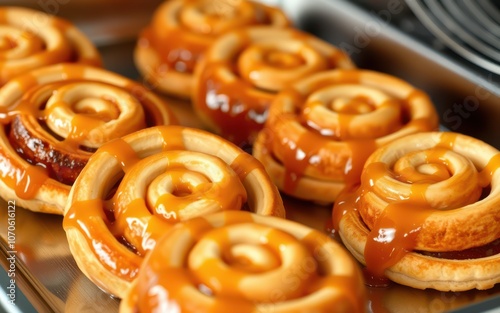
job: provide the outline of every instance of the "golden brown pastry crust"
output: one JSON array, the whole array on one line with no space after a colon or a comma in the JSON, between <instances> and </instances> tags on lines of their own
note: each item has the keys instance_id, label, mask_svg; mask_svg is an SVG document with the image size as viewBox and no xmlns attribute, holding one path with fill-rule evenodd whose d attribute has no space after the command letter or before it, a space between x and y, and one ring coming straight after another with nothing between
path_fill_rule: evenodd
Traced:
<instances>
[{"instance_id":1,"label":"golden brown pastry crust","mask_svg":"<svg viewBox=\"0 0 500 313\"><path fill-rule=\"evenodd\" d=\"M95 66L101 66L101 56L93 44L84 34L68 21L43 12L25 8L8 6L0 8L0 24L2 28L0 32L2 39L0 44L2 48L0 64L0 86L5 84L13 77L37 68L59 63L72 62Z\"/></svg>"},{"instance_id":2,"label":"golden brown pastry crust","mask_svg":"<svg viewBox=\"0 0 500 313\"><path fill-rule=\"evenodd\" d=\"M338 68L351 69L354 65L348 56L334 46L318 38L298 30L289 28L251 27L232 32L220 37L210 48L196 68L192 99L195 111L208 128L239 145L248 145L253 143L258 131L262 129L268 115L268 110L277 93L298 80L319 72Z\"/></svg>"},{"instance_id":3,"label":"golden brown pastry crust","mask_svg":"<svg viewBox=\"0 0 500 313\"><path fill-rule=\"evenodd\" d=\"M2 124L0 131L0 161L2 165L0 173L0 196L8 200L16 200L19 206L34 211L47 213L62 214L72 182L94 150L105 142L148 126L175 123L176 119L165 103L139 84L121 76L98 68L77 64L60 64L34 70L16 77L0 89L0 120Z\"/></svg>"},{"instance_id":4,"label":"golden brown pastry crust","mask_svg":"<svg viewBox=\"0 0 500 313\"><path fill-rule=\"evenodd\" d=\"M257 25L269 25L275 27L284 27L291 24L281 10L257 2L242 0L224 0L218 1L196 0L173 0L164 2L156 11L150 24L140 35L134 54L135 62L139 70L152 87L168 94L183 98L189 98L192 92L193 76L194 67L204 52L213 42L216 38L225 32L246 26Z\"/></svg>"},{"instance_id":5,"label":"golden brown pastry crust","mask_svg":"<svg viewBox=\"0 0 500 313\"><path fill-rule=\"evenodd\" d=\"M144 255L155 246L156 240L177 222L216 211L245 209L258 214L284 217L285 212L278 190L271 182L261 164L250 155L216 135L200 130L174 126L147 128L104 145L95 153L74 184L65 212L64 225L72 253L82 271L102 289L118 297L123 297L125 291L136 276Z\"/></svg>"},{"instance_id":6,"label":"golden brown pastry crust","mask_svg":"<svg viewBox=\"0 0 500 313\"><path fill-rule=\"evenodd\" d=\"M488 289L500 281L500 254L462 259L439 258L429 252L465 251L472 248L485 246L500 238L500 228L494 219L500 215L499 178L500 154L496 149L479 140L461 134L433 132L410 135L377 150L366 163L360 188L352 195L363 194L354 204L344 195L338 201L345 201L345 206L335 206L334 212L339 218L339 233L345 245L360 262L366 264L367 242L371 241L382 220L394 219L396 232L416 235L407 249L414 252L404 253L402 259L394 259L395 264L385 269L385 276L398 283L420 289L430 288L445 291L460 291L472 289ZM400 213L388 213L391 206L398 205ZM402 230L407 224L405 220L415 222L410 228ZM417 212L424 212L420 218L411 207L420 208ZM373 183L373 188L366 185L370 179ZM477 194L475 188L486 189ZM399 198L394 198L392 193L397 193ZM397 236L393 241L401 243Z\"/></svg>"},{"instance_id":7,"label":"golden brown pastry crust","mask_svg":"<svg viewBox=\"0 0 500 313\"><path fill-rule=\"evenodd\" d=\"M269 310L275 312L331 312L333 307L336 312L365 312L367 307L365 287L357 264L340 245L322 233L295 222L243 212L227 211L198 218L179 224L159 241L157 246L145 259L138 278L128 291L120 306L120 312L151 312L161 308L166 311L174 307L183 312L216 311L221 313L234 311L236 303L239 312L261 312Z\"/></svg>"},{"instance_id":8,"label":"golden brown pastry crust","mask_svg":"<svg viewBox=\"0 0 500 313\"><path fill-rule=\"evenodd\" d=\"M269 111L269 116L264 128L259 134L254 146L253 155L263 163L273 180L281 191L298 198L324 203L332 203L346 184L358 181L361 169L366 159L375 149L403 136L418 132L435 130L438 126L438 117L433 105L427 95L404 81L386 74L364 70L334 70L313 75L300 81L278 94Z\"/></svg>"}]
</instances>

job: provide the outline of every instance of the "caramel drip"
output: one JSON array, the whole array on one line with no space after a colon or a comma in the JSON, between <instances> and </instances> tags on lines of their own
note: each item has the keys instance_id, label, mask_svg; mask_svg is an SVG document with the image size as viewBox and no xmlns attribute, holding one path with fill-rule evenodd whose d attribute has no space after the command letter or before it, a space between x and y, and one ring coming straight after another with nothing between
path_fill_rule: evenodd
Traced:
<instances>
[{"instance_id":1,"label":"caramel drip","mask_svg":"<svg viewBox=\"0 0 500 313\"><path fill-rule=\"evenodd\" d=\"M390 202L385 208L381 216L378 216L373 227L370 231L364 254L368 270L376 276L380 277L384 276L385 269L397 263L406 253L410 252L414 249L417 236L427 217L433 213L434 209L428 205L425 194L430 184L428 183L415 183L411 185L411 192L408 198ZM376 181L387 174L387 167L384 163L378 162L367 164L364 174L372 180L374 185L378 182ZM365 190L370 191L373 187L364 185Z\"/></svg>"},{"instance_id":2,"label":"caramel drip","mask_svg":"<svg viewBox=\"0 0 500 313\"><path fill-rule=\"evenodd\" d=\"M186 150L184 142L183 127L157 127L158 130L163 141L162 148L163 151L172 150Z\"/></svg>"},{"instance_id":3,"label":"caramel drip","mask_svg":"<svg viewBox=\"0 0 500 313\"><path fill-rule=\"evenodd\" d=\"M142 257L156 245L156 241L167 231L171 228L172 224L166 223L164 219L157 218L156 216L152 216L143 198L136 198L129 202L123 201L117 193L115 204L115 212L116 222L110 225L110 230L112 234L123 236L130 244L136 250L136 254ZM121 276L120 273L115 271L115 275Z\"/></svg>"},{"instance_id":4,"label":"caramel drip","mask_svg":"<svg viewBox=\"0 0 500 313\"><path fill-rule=\"evenodd\" d=\"M194 37L187 31L181 28L173 29L168 29L157 30L150 28L143 31L139 44L143 47L150 46L157 51L160 58L160 64L155 70L161 75L162 71L171 70L183 73L192 73L197 62L202 54L208 46L209 40L194 40Z\"/></svg>"},{"instance_id":5,"label":"caramel drip","mask_svg":"<svg viewBox=\"0 0 500 313\"><path fill-rule=\"evenodd\" d=\"M375 140L359 140L355 141L346 141L347 146L351 152L350 157L346 163L344 169L344 180L346 185L353 185L359 183L364 165L369 156L377 149L377 145Z\"/></svg>"},{"instance_id":6,"label":"caramel drip","mask_svg":"<svg viewBox=\"0 0 500 313\"><path fill-rule=\"evenodd\" d=\"M63 77L62 81L70 81L81 80L85 81L89 80L86 74L85 74L88 69L88 67L86 66L80 65L76 65L78 66L65 64L61 65L61 66L63 73L62 77Z\"/></svg>"},{"instance_id":7,"label":"caramel drip","mask_svg":"<svg viewBox=\"0 0 500 313\"><path fill-rule=\"evenodd\" d=\"M447 132L443 132L442 134L441 132L440 142L439 140L438 146L441 147L446 148L450 150L453 150L456 140L458 136L458 133Z\"/></svg>"},{"instance_id":8,"label":"caramel drip","mask_svg":"<svg viewBox=\"0 0 500 313\"><path fill-rule=\"evenodd\" d=\"M332 226L331 233L335 238L338 234L341 218L348 213L352 211L358 211L357 209L360 196L356 191L359 187L359 185L346 185L346 186L339 195L337 199L334 204L332 211Z\"/></svg>"},{"instance_id":9,"label":"caramel drip","mask_svg":"<svg viewBox=\"0 0 500 313\"><path fill-rule=\"evenodd\" d=\"M489 185L491 182L492 177L495 172L500 168L500 153L498 153L493 156L482 170L480 173L480 180L481 186L485 187Z\"/></svg>"},{"instance_id":10,"label":"caramel drip","mask_svg":"<svg viewBox=\"0 0 500 313\"><path fill-rule=\"evenodd\" d=\"M131 281L136 277L142 258L130 251L124 246L114 237L109 235L109 231L107 227L110 223L107 218L104 212L104 202L100 199L90 199L92 200L75 201L65 215L63 222L63 226L66 231L72 228L78 229L83 234L88 245L103 266L111 272L125 279Z\"/></svg>"},{"instance_id":11,"label":"caramel drip","mask_svg":"<svg viewBox=\"0 0 500 313\"><path fill-rule=\"evenodd\" d=\"M235 172L237 174L241 181L244 181L247 175L256 169L260 169L264 171L263 165L259 161L249 154L242 152L234 159L230 166Z\"/></svg>"},{"instance_id":12,"label":"caramel drip","mask_svg":"<svg viewBox=\"0 0 500 313\"><path fill-rule=\"evenodd\" d=\"M82 114L76 114L71 121L71 130L64 142L73 147L77 149L82 138L84 138L91 130L102 126L105 122L105 121L89 116Z\"/></svg>"},{"instance_id":13,"label":"caramel drip","mask_svg":"<svg viewBox=\"0 0 500 313\"><path fill-rule=\"evenodd\" d=\"M319 151L328 143L327 139L315 133L306 131L302 133L296 142L289 142L285 147L283 158L282 162L285 168L284 192L292 193L295 189L304 172L307 167L314 164L315 158L319 158Z\"/></svg>"},{"instance_id":14,"label":"caramel drip","mask_svg":"<svg viewBox=\"0 0 500 313\"><path fill-rule=\"evenodd\" d=\"M355 117L355 115L353 114L346 113L342 112L342 113L338 115L338 123L337 128L334 132L334 135L335 139L340 140L345 140L351 138L350 132L349 132L351 125L352 121Z\"/></svg>"},{"instance_id":15,"label":"caramel drip","mask_svg":"<svg viewBox=\"0 0 500 313\"><path fill-rule=\"evenodd\" d=\"M415 189L415 199L412 196L408 201L404 201L391 203L385 208L382 216L379 216L369 234L364 254L368 270L376 276L383 277L385 269L395 264L409 252L413 251L419 231L426 220L434 211L430 206L426 206L412 202L417 199L417 203L422 201L422 196L425 192L427 185L423 185Z\"/></svg>"},{"instance_id":16,"label":"caramel drip","mask_svg":"<svg viewBox=\"0 0 500 313\"><path fill-rule=\"evenodd\" d=\"M48 178L48 174L46 169L40 166L28 165L20 174L18 177L16 174L16 178L14 183L7 183L11 186L13 185L16 187L14 189L17 196L22 199L33 199L36 195L38 191Z\"/></svg>"},{"instance_id":17,"label":"caramel drip","mask_svg":"<svg viewBox=\"0 0 500 313\"><path fill-rule=\"evenodd\" d=\"M113 156L119 163L125 172L126 172L136 164L140 159L136 152L127 142L122 139L116 139L107 143L99 148L100 151L105 152Z\"/></svg>"},{"instance_id":18,"label":"caramel drip","mask_svg":"<svg viewBox=\"0 0 500 313\"><path fill-rule=\"evenodd\" d=\"M246 81L239 79L235 79L229 82L223 80L218 71L231 70L231 65L227 63L222 62L207 65L200 76L200 89L197 95L198 108L204 115L209 116L211 120L219 129L221 136L239 145L248 144L248 138L252 138L262 127L267 117L267 112L270 105L276 94L262 91L256 92L252 86Z\"/></svg>"}]
</instances>

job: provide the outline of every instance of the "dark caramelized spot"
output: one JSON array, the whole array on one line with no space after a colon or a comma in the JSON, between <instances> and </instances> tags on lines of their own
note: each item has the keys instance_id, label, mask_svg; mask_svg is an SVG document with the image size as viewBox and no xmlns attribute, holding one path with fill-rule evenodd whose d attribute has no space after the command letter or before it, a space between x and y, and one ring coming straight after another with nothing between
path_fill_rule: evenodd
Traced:
<instances>
[{"instance_id":1,"label":"dark caramelized spot","mask_svg":"<svg viewBox=\"0 0 500 313\"><path fill-rule=\"evenodd\" d=\"M123 236L121 236L116 237L116 238L119 243L124 246L129 250L135 254L139 256L141 256L139 252L134 245L127 241L127 239Z\"/></svg>"},{"instance_id":2,"label":"dark caramelized spot","mask_svg":"<svg viewBox=\"0 0 500 313\"><path fill-rule=\"evenodd\" d=\"M415 251L415 252L428 256L442 259L457 260L478 259L500 254L500 237L498 239L486 245L480 247L476 247L460 251L433 252L421 251Z\"/></svg>"},{"instance_id":3,"label":"dark caramelized spot","mask_svg":"<svg viewBox=\"0 0 500 313\"><path fill-rule=\"evenodd\" d=\"M10 144L23 159L32 164L43 164L47 169L50 177L66 185L72 185L79 174L88 161L90 154L82 153L76 153L73 151L65 151L45 140L34 135L24 123L21 116L17 116L13 118L10 128L9 135Z\"/></svg>"}]
</instances>

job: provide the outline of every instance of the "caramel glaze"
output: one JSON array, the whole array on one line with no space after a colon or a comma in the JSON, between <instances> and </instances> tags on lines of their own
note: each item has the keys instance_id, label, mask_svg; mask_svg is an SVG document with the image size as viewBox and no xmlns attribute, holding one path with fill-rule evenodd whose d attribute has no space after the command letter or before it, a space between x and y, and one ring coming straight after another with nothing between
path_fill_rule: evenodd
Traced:
<instances>
[{"instance_id":1,"label":"caramel glaze","mask_svg":"<svg viewBox=\"0 0 500 313\"><path fill-rule=\"evenodd\" d=\"M199 79L200 83L195 102L198 103L197 110L210 117L210 119L216 126L221 136L235 143L240 146L244 146L250 144L257 133L263 126L267 117L267 110L274 98L274 94L258 90L254 90L251 84L244 80L236 79L230 82L226 82L219 77L216 73L222 70L227 70L234 72L235 70L229 62L210 63L205 67Z\"/></svg>"},{"instance_id":2,"label":"caramel glaze","mask_svg":"<svg viewBox=\"0 0 500 313\"><path fill-rule=\"evenodd\" d=\"M67 20L48 15L43 17L44 23L48 23L57 31L62 38L60 44L54 46L48 51L47 44L37 32L46 31L41 28L36 28L30 23L24 23L24 21L32 19L39 20L44 13L38 11L13 7L4 7L0 9L0 24L9 27L21 29L23 40L29 41L29 49L25 51L21 57L25 60L24 64L19 63L17 58L13 58L5 57L2 52L8 52L12 49L18 47L18 38L11 36L1 39L9 44L3 44L0 48L0 86L4 85L12 78L29 70L53 64L64 63L77 63L100 67L102 62L98 52L89 40Z\"/></svg>"},{"instance_id":3,"label":"caramel glaze","mask_svg":"<svg viewBox=\"0 0 500 313\"><path fill-rule=\"evenodd\" d=\"M85 67L65 68L67 80L39 85L36 77L29 75L24 75L16 80L23 93L22 97L0 112L0 120L8 136L10 144L20 157L28 162L27 167L21 166L18 177L24 177L24 180L6 178L11 174L2 171L2 177L9 186L14 189L17 195L24 199L30 199L35 196L37 191L48 177L67 185L72 185L78 175L86 164L94 149L83 146L79 143L84 134L107 121L108 117L90 112L77 113L71 121L71 131L67 138L62 138L51 132L45 124L45 120L50 116L51 112L45 109L45 104L51 94L67 84L91 81L81 79ZM145 119L143 127L161 125L165 123L155 103L146 95L147 91L135 82L121 87L138 100L145 112ZM105 101L114 101L106 97ZM103 81L97 83L107 85ZM171 122L175 123L175 119Z\"/></svg>"},{"instance_id":4,"label":"caramel glaze","mask_svg":"<svg viewBox=\"0 0 500 313\"><path fill-rule=\"evenodd\" d=\"M384 138L354 138L347 133L353 118L360 108L373 107L371 100L366 97L357 96L350 99L338 116L338 123L336 131L311 127L311 122L304 119L303 115L296 112L301 112L307 96L323 88L340 84L361 84L361 72L353 70L354 71L344 71L334 78L321 80L307 89L307 95L295 89L285 90L280 96L279 103L292 103L295 111L284 111L271 113L270 120L266 126L269 134L265 150L269 152L285 167L284 193L293 194L298 182L305 174L308 167L317 168L319 172L333 171L327 176L336 181L341 181L348 185L352 185L359 181L364 163L370 154L381 145L379 141ZM400 118L394 125L388 127L393 133L411 126L421 131L437 129L437 120L431 117L424 119L412 119L408 107L410 101L421 94L417 92L411 92L406 99L393 100L403 109ZM277 134L273 131L278 123L297 123L305 130L297 136L284 132ZM333 163L327 166L322 160ZM336 147L340 150L329 153ZM332 167L337 168L334 172Z\"/></svg>"},{"instance_id":5,"label":"caramel glaze","mask_svg":"<svg viewBox=\"0 0 500 313\"><path fill-rule=\"evenodd\" d=\"M215 39L223 33L233 29L221 28L223 29L211 29L207 32L199 33L188 25L183 25L181 20L176 27L167 27L161 22L154 23L140 34L139 45L142 48L151 48L157 51L160 61L158 66L155 70L160 74L165 71L173 71L192 74L195 66L203 53ZM248 24L242 25L236 21L236 27L273 24L271 14L275 14L276 9L264 6L257 3L251 3L255 11L252 19L245 21ZM220 18L224 18L224 16L217 17L216 14L211 15L208 13L207 17ZM156 17L158 19L164 18L161 15ZM229 23L229 26L234 27L234 23ZM182 14L177 13L176 17ZM192 1L183 1L186 2L194 2ZM227 4L228 6L234 4Z\"/></svg>"},{"instance_id":6,"label":"caramel glaze","mask_svg":"<svg viewBox=\"0 0 500 313\"><path fill-rule=\"evenodd\" d=\"M254 86L249 79L242 77L238 66L238 58L247 48L259 43L259 39L252 39L244 30L237 33L240 47L236 50L235 55L231 55L225 60L211 60L209 55L200 65L201 70L196 82L199 89L193 97L196 110L204 116L220 135L240 146L251 145L254 141L257 134L263 127L267 119L269 107L276 97L278 91L266 90ZM298 54L267 48L262 51L263 56L261 61L253 65L253 71L257 72L263 67L269 67L279 70L287 71L306 66L303 56ZM316 51L318 56L325 65L318 68L318 71L339 68L346 68L351 66L347 56L332 46L328 53ZM302 40L309 49L314 49L314 44L308 43L315 40L311 36L299 31L291 30L287 34L292 45L298 40ZM234 79L228 80L227 73L231 73ZM312 73L305 73L306 76ZM294 82L290 81L287 85Z\"/></svg>"},{"instance_id":7,"label":"caramel glaze","mask_svg":"<svg viewBox=\"0 0 500 313\"><path fill-rule=\"evenodd\" d=\"M176 186L173 194L167 197L161 196L153 206L149 206L143 198L122 201L123 191L127 181L134 182L134 176L126 177L127 173L140 170L141 161L151 157L145 156L140 157L138 152L123 139L116 139L100 147L96 153L110 155L117 160L125 176L113 189L114 195L105 195L109 200L101 199L78 201L74 202L66 214L63 224L65 229L74 228L79 229L84 236L95 255L105 268L117 276L129 281L133 280L137 272L140 261L145 254L155 246L157 240L179 220L170 216L188 204L186 200L195 201L205 197L204 193L212 183L208 182L194 188L183 183L179 175L187 170L182 164L170 163L169 168ZM217 197L210 198L219 203L221 210L238 210L243 208L246 201L246 192L240 183L229 182L224 178L224 190L215 190ZM162 140L161 151L149 151L154 154L168 151L175 154L186 149L184 145L182 127L171 127L165 128L158 128ZM240 153L229 166L237 174L237 179L243 181L249 172L263 166L251 156L245 153ZM88 207L91 201L92 208Z\"/></svg>"},{"instance_id":8,"label":"caramel glaze","mask_svg":"<svg viewBox=\"0 0 500 313\"><path fill-rule=\"evenodd\" d=\"M305 236L299 236L282 228L278 230L252 218L252 214L245 212L224 212L222 226L212 220L201 218L190 220L162 239L148 257L141 270L135 287L129 297L134 297L134 312L153 312L160 309L168 309L172 306L183 312L233 312L237 306L239 312L259 312L268 308L273 308L278 312L284 312L283 304L287 307L286 312L329 312L334 308L343 312L365 312L365 300L364 289L359 278L350 274L335 274L331 264L331 258L341 257L325 247L333 243L324 234L312 230ZM277 261L275 265L253 263L248 259L244 258L229 260L224 256L231 255L231 248L242 243L230 237L230 231L234 232L237 227L247 227L254 224L254 231L261 232L258 243L248 242L242 244L253 245L259 250L268 252ZM218 246L218 255L209 257L198 255L200 262L196 267L191 266L189 257L195 246L207 240ZM263 288L272 284L272 292L258 296L243 287L247 279L260 279L264 280L260 283ZM267 273L283 270L283 275L279 281L266 282L264 278ZM182 236L188 248L181 247L182 252L176 251L174 247L178 243L176 236ZM293 268L285 268L292 262L298 266L307 260L307 267L292 273ZM327 290L335 292L325 298L318 294ZM317 293L318 297L315 301L309 302L305 299ZM304 256L291 256L299 247ZM286 304L294 302L293 310ZM287 261L283 258L300 258ZM198 302L199 297L204 298L204 302Z\"/></svg>"},{"instance_id":9,"label":"caramel glaze","mask_svg":"<svg viewBox=\"0 0 500 313\"><path fill-rule=\"evenodd\" d=\"M380 178L389 174L394 179L411 184L411 193L408 198L394 199L383 199L388 203L381 215L377 217L373 226L369 231L368 240L365 247L364 256L366 263L366 271L367 283L377 286L384 286L388 283L384 278L384 271L395 264L409 252L416 252L433 257L454 260L481 258L500 253L499 239L480 247L475 247L460 251L448 251L432 252L415 250L415 243L422 226L428 217L436 211L426 200L425 193L430 185L444 180L450 177L450 173L447 167L446 161L443 157L446 151L453 149L457 135L453 133L443 133L439 143L431 150L426 150L428 164L435 164L436 173L425 174L409 169L396 174L385 163L377 162L365 164L360 184L348 186L339 197L333 208L332 220L334 229L338 232L340 221L344 215L353 210L358 211L358 215L361 219L360 210L365 210L364 198L367 193L373 193L375 185ZM478 173L481 178L480 187L487 188L491 182L493 172L500 167L500 153L491 158L487 165ZM462 205L466 205L478 201L481 193L476 193Z\"/></svg>"}]
</instances>

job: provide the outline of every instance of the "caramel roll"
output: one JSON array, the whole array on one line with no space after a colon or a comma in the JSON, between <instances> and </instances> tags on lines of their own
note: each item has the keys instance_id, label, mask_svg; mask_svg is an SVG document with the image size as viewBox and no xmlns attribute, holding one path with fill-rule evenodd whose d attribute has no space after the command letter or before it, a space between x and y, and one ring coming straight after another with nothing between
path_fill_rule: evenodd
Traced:
<instances>
[{"instance_id":1,"label":"caramel roll","mask_svg":"<svg viewBox=\"0 0 500 313\"><path fill-rule=\"evenodd\" d=\"M218 39L210 48L196 70L193 97L193 102L196 113L211 130L240 145L252 144L258 131L262 128L268 114L268 108L278 92L298 80L318 72L338 68L346 69L355 67L348 56L335 47L313 36L294 29L285 29L265 27L252 27L227 34Z\"/></svg>"},{"instance_id":2,"label":"caramel roll","mask_svg":"<svg viewBox=\"0 0 500 313\"><path fill-rule=\"evenodd\" d=\"M259 162L249 154L216 135L200 130L174 126L148 128L112 141L100 147L87 164L74 184L66 209L63 225L73 254L81 270L102 289L118 297L122 297L125 291L134 279L145 254L154 248L159 237L172 228L175 223L214 212L230 210L246 210L263 215L285 216L283 204L278 191Z\"/></svg>"},{"instance_id":3,"label":"caramel roll","mask_svg":"<svg viewBox=\"0 0 500 313\"><path fill-rule=\"evenodd\" d=\"M418 132L435 130L438 126L438 117L434 107L427 95L400 79L381 73L363 70L334 70L313 75L296 83L278 94L269 111L269 118L254 145L253 155L262 162L281 191L298 198L324 203L332 203L344 186L359 182L361 170L366 159L375 149L403 136Z\"/></svg>"},{"instance_id":4,"label":"caramel roll","mask_svg":"<svg viewBox=\"0 0 500 313\"><path fill-rule=\"evenodd\" d=\"M482 141L461 134L442 132L431 132L411 135L397 140L375 151L365 163L359 186L342 194L334 206L333 222L346 246L360 262L366 264L369 272L376 276L384 276L398 283L421 289L430 288L445 291L459 291L471 289L488 289L500 281L500 225L498 221L500 214L500 152Z\"/></svg>"},{"instance_id":5,"label":"caramel roll","mask_svg":"<svg viewBox=\"0 0 500 313\"><path fill-rule=\"evenodd\" d=\"M35 211L62 214L72 184L94 151L103 144L109 141L146 127L175 123L176 119L171 111L163 101L137 83L116 74L90 66L75 64L60 64L34 70L14 78L0 89L0 195L5 199L11 200L15 199L19 206Z\"/></svg>"},{"instance_id":6,"label":"caramel roll","mask_svg":"<svg viewBox=\"0 0 500 313\"><path fill-rule=\"evenodd\" d=\"M165 93L184 98L189 98L191 94L193 81L193 71L202 54L212 44L215 39L225 32L246 26L257 25L269 25L275 27L287 27L290 23L281 10L257 2L242 0L169 0L160 6L156 11L150 24L140 35L135 52L135 62L139 70L152 86Z\"/></svg>"},{"instance_id":7,"label":"caramel roll","mask_svg":"<svg viewBox=\"0 0 500 313\"><path fill-rule=\"evenodd\" d=\"M260 216L247 212L228 211L198 218L179 224L159 240L155 249L146 257L136 280L121 303L120 313L169 311L184 312L235 312L235 308L241 313L260 312L366 312L366 296L361 274L358 265L341 246L326 235L298 223L277 218Z\"/></svg>"},{"instance_id":8,"label":"caramel roll","mask_svg":"<svg viewBox=\"0 0 500 313\"><path fill-rule=\"evenodd\" d=\"M0 86L4 85L11 78L34 69L54 64L72 62L95 66L101 66L101 59L97 50L87 37L68 21L39 11L17 7L0 7Z\"/></svg>"}]
</instances>

